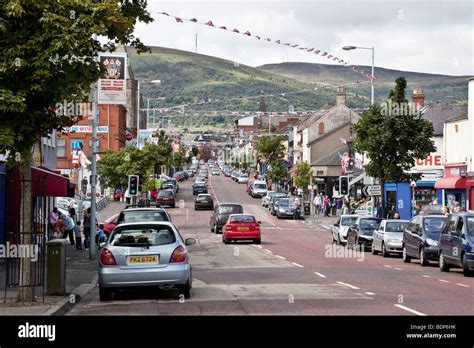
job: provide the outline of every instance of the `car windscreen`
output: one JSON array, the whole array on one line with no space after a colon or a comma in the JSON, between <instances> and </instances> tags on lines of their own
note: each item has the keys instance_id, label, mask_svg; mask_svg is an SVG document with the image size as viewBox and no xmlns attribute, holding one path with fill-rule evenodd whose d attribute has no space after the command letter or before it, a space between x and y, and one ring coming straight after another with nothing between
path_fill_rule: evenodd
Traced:
<instances>
[{"instance_id":1,"label":"car windscreen","mask_svg":"<svg viewBox=\"0 0 474 348\"><path fill-rule=\"evenodd\" d=\"M254 184L254 188L257 189L267 189L267 185L265 184Z\"/></svg>"},{"instance_id":2,"label":"car windscreen","mask_svg":"<svg viewBox=\"0 0 474 348\"><path fill-rule=\"evenodd\" d=\"M357 221L357 216L353 216L355 217L343 217L341 220L341 226L350 226Z\"/></svg>"},{"instance_id":3,"label":"car windscreen","mask_svg":"<svg viewBox=\"0 0 474 348\"><path fill-rule=\"evenodd\" d=\"M174 195L172 191L166 190L162 190L164 191L159 191L158 196L161 197L174 197Z\"/></svg>"},{"instance_id":4,"label":"car windscreen","mask_svg":"<svg viewBox=\"0 0 474 348\"><path fill-rule=\"evenodd\" d=\"M249 215L241 215L237 216L233 216L230 218L230 222L243 222L250 223L255 222L255 218L253 216Z\"/></svg>"},{"instance_id":5,"label":"car windscreen","mask_svg":"<svg viewBox=\"0 0 474 348\"><path fill-rule=\"evenodd\" d=\"M135 246L139 247L145 245L150 246L154 246L172 244L176 242L176 238L174 232L168 226L154 227L149 227L146 226L142 227L127 227L116 230L111 237L110 244L114 246L118 246L131 247Z\"/></svg>"},{"instance_id":6,"label":"car windscreen","mask_svg":"<svg viewBox=\"0 0 474 348\"><path fill-rule=\"evenodd\" d=\"M292 205L293 201L294 200L288 199L280 199L279 201L279 205L283 207L288 207Z\"/></svg>"},{"instance_id":7,"label":"car windscreen","mask_svg":"<svg viewBox=\"0 0 474 348\"><path fill-rule=\"evenodd\" d=\"M439 216L441 217L426 217L423 222L423 228L425 232L429 235L434 236L439 236L440 233L443 225L447 217L443 217Z\"/></svg>"},{"instance_id":8,"label":"car windscreen","mask_svg":"<svg viewBox=\"0 0 474 348\"><path fill-rule=\"evenodd\" d=\"M243 213L243 209L242 206L236 205L226 205L224 206L220 206L219 209L219 214L236 214Z\"/></svg>"},{"instance_id":9,"label":"car windscreen","mask_svg":"<svg viewBox=\"0 0 474 348\"><path fill-rule=\"evenodd\" d=\"M119 223L129 223L140 222L165 221L169 221L168 216L165 211L139 211L137 212L130 211L124 212L120 219Z\"/></svg>"},{"instance_id":10,"label":"car windscreen","mask_svg":"<svg viewBox=\"0 0 474 348\"><path fill-rule=\"evenodd\" d=\"M213 198L209 195L205 195L203 196L199 196L197 197L197 201L211 201L212 199Z\"/></svg>"},{"instance_id":11,"label":"car windscreen","mask_svg":"<svg viewBox=\"0 0 474 348\"><path fill-rule=\"evenodd\" d=\"M361 219L360 222L360 229L364 231L372 231L376 230L379 226L380 225L380 221L376 219Z\"/></svg>"},{"instance_id":12,"label":"car windscreen","mask_svg":"<svg viewBox=\"0 0 474 348\"><path fill-rule=\"evenodd\" d=\"M408 222L387 222L386 225L385 231L388 232L400 232L398 233L404 232L404 231L408 224Z\"/></svg>"}]
</instances>

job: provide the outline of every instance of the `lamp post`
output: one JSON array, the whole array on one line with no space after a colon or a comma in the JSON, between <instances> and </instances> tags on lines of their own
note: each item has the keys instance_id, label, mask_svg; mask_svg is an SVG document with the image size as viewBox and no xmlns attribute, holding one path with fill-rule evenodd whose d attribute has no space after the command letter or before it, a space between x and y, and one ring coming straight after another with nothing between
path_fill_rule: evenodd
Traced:
<instances>
[{"instance_id":1,"label":"lamp post","mask_svg":"<svg viewBox=\"0 0 474 348\"><path fill-rule=\"evenodd\" d=\"M372 58L371 77L371 105L374 105L374 47L367 47L349 46L345 46L341 48L348 51L356 49L365 49L372 50Z\"/></svg>"},{"instance_id":2,"label":"lamp post","mask_svg":"<svg viewBox=\"0 0 474 348\"><path fill-rule=\"evenodd\" d=\"M140 148L140 139L139 135L140 123L140 82L141 81L137 80L137 128L137 148ZM142 83L161 84L161 80L154 80L150 81L145 81ZM147 110L147 120L149 116L149 107ZM149 106L149 102L148 100L148 104Z\"/></svg>"}]
</instances>

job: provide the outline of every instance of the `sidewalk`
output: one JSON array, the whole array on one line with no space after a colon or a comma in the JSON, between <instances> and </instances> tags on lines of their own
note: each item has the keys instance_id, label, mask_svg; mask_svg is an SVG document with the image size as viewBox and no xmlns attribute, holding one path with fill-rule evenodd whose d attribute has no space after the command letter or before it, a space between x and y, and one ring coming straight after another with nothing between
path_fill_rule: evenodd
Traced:
<instances>
[{"instance_id":1,"label":"sidewalk","mask_svg":"<svg viewBox=\"0 0 474 348\"><path fill-rule=\"evenodd\" d=\"M68 243L66 247L66 295L62 296L49 296L45 295L43 303L43 287L37 287L35 292L36 296L36 302L23 304L15 302L18 291L17 287L7 289L6 303L4 302L5 288L6 266L5 260L0 260L0 315L63 315L73 306L89 291L96 286L98 263L97 258L94 260L89 260L89 252L85 250L76 250L75 246ZM99 223L111 216L119 212L125 207L125 203L111 202L100 211L99 219ZM47 269L45 269L45 283L47 280ZM47 265L47 260L45 260L45 268Z\"/></svg>"}]
</instances>

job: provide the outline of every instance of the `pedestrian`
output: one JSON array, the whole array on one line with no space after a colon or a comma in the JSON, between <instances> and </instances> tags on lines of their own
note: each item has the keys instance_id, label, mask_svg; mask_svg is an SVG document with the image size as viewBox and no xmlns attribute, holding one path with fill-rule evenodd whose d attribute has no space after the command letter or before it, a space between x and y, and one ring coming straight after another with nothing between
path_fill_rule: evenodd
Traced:
<instances>
[{"instance_id":1,"label":"pedestrian","mask_svg":"<svg viewBox=\"0 0 474 348\"><path fill-rule=\"evenodd\" d=\"M322 193L318 193L320 194L316 195L313 201L313 205L315 209L315 217L318 217L319 219L320 213L320 212L322 204Z\"/></svg>"},{"instance_id":2,"label":"pedestrian","mask_svg":"<svg viewBox=\"0 0 474 348\"><path fill-rule=\"evenodd\" d=\"M447 216L450 214L450 208L447 206L445 206L443 210L444 210L444 215Z\"/></svg>"},{"instance_id":3,"label":"pedestrian","mask_svg":"<svg viewBox=\"0 0 474 348\"><path fill-rule=\"evenodd\" d=\"M50 216L49 225L50 229L53 234L54 235L56 227L57 221L58 223L59 217L58 208L56 207L54 207Z\"/></svg>"},{"instance_id":4,"label":"pedestrian","mask_svg":"<svg viewBox=\"0 0 474 348\"><path fill-rule=\"evenodd\" d=\"M117 187L115 191L115 200L116 202L120 202L122 198L122 189L119 187Z\"/></svg>"},{"instance_id":5,"label":"pedestrian","mask_svg":"<svg viewBox=\"0 0 474 348\"><path fill-rule=\"evenodd\" d=\"M82 239L81 235L82 231L81 221L78 221L75 226L74 229L75 240L76 250L83 250L82 245Z\"/></svg>"},{"instance_id":6,"label":"pedestrian","mask_svg":"<svg viewBox=\"0 0 474 348\"><path fill-rule=\"evenodd\" d=\"M460 203L456 201L452 210L453 210L453 213L460 213L462 210L459 204Z\"/></svg>"},{"instance_id":7,"label":"pedestrian","mask_svg":"<svg viewBox=\"0 0 474 348\"><path fill-rule=\"evenodd\" d=\"M350 204L347 202L346 202L343 209L342 214L343 215L349 215L350 213Z\"/></svg>"},{"instance_id":8,"label":"pedestrian","mask_svg":"<svg viewBox=\"0 0 474 348\"><path fill-rule=\"evenodd\" d=\"M329 196L326 196L323 201L323 207L324 217L329 217L329 213L330 205L330 200Z\"/></svg>"},{"instance_id":9,"label":"pedestrian","mask_svg":"<svg viewBox=\"0 0 474 348\"><path fill-rule=\"evenodd\" d=\"M74 229L75 225L73 219L69 216L65 214L61 214L61 218L63 219L64 223L64 233L62 237L64 239L68 238L69 236L70 243L71 245L75 245L74 236Z\"/></svg>"},{"instance_id":10,"label":"pedestrian","mask_svg":"<svg viewBox=\"0 0 474 348\"><path fill-rule=\"evenodd\" d=\"M295 207L294 218L295 220L299 220L301 215L301 202L298 196L294 198L294 203Z\"/></svg>"},{"instance_id":11,"label":"pedestrian","mask_svg":"<svg viewBox=\"0 0 474 348\"><path fill-rule=\"evenodd\" d=\"M394 217L395 211L395 207L393 206L388 206L390 207L387 217L387 219L393 219Z\"/></svg>"},{"instance_id":12,"label":"pedestrian","mask_svg":"<svg viewBox=\"0 0 474 348\"><path fill-rule=\"evenodd\" d=\"M74 203L72 202L70 202L68 210L69 215L73 220L76 224L77 218L77 216L76 211L74 207Z\"/></svg>"},{"instance_id":13,"label":"pedestrian","mask_svg":"<svg viewBox=\"0 0 474 348\"><path fill-rule=\"evenodd\" d=\"M106 235L104 229L104 225L102 224L99 225L99 230L97 234L96 241L97 244L100 248L100 244L106 241Z\"/></svg>"},{"instance_id":14,"label":"pedestrian","mask_svg":"<svg viewBox=\"0 0 474 348\"><path fill-rule=\"evenodd\" d=\"M382 218L382 211L380 203L377 202L375 206L375 217L380 218Z\"/></svg>"},{"instance_id":15,"label":"pedestrian","mask_svg":"<svg viewBox=\"0 0 474 348\"><path fill-rule=\"evenodd\" d=\"M131 200L131 196L130 195L128 187L125 192L125 196L126 204L129 205Z\"/></svg>"},{"instance_id":16,"label":"pedestrian","mask_svg":"<svg viewBox=\"0 0 474 348\"><path fill-rule=\"evenodd\" d=\"M394 219L400 219L400 214L397 212L395 212L393 218Z\"/></svg>"},{"instance_id":17,"label":"pedestrian","mask_svg":"<svg viewBox=\"0 0 474 348\"><path fill-rule=\"evenodd\" d=\"M90 241L91 221L91 211L90 207L85 211L84 216L83 222L84 242L84 246L85 250L89 250L90 245Z\"/></svg>"}]
</instances>

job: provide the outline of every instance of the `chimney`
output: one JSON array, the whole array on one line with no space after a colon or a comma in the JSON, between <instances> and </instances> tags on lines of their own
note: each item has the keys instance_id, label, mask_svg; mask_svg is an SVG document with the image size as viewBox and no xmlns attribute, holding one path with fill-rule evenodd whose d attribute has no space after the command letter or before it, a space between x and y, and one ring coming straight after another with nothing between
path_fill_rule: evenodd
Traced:
<instances>
[{"instance_id":1,"label":"chimney","mask_svg":"<svg viewBox=\"0 0 474 348\"><path fill-rule=\"evenodd\" d=\"M425 106L425 97L424 92L422 89L418 89L413 91L412 101L414 109L417 110Z\"/></svg>"},{"instance_id":2,"label":"chimney","mask_svg":"<svg viewBox=\"0 0 474 348\"><path fill-rule=\"evenodd\" d=\"M346 96L345 87L344 85L340 85L337 89L336 101L336 105L345 105L346 101Z\"/></svg>"}]
</instances>

